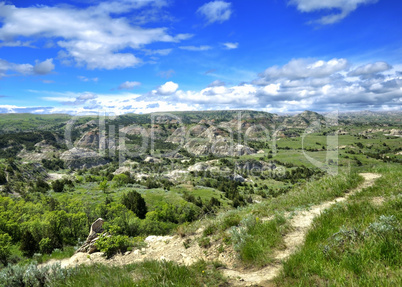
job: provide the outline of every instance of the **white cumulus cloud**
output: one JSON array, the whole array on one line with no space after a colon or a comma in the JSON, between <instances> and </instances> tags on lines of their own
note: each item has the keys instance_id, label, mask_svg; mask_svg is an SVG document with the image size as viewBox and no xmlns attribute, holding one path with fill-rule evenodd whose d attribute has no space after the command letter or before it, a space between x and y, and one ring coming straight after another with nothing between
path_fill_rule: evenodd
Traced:
<instances>
[{"instance_id":1,"label":"white cumulus cloud","mask_svg":"<svg viewBox=\"0 0 402 287\"><path fill-rule=\"evenodd\" d=\"M228 43L223 43L223 45L226 49L230 50L231 49L237 49L239 44L240 43L236 43L226 42Z\"/></svg>"},{"instance_id":2,"label":"white cumulus cloud","mask_svg":"<svg viewBox=\"0 0 402 287\"><path fill-rule=\"evenodd\" d=\"M179 86L178 84L171 81L169 81L159 87L155 90L152 92L155 94L164 95L168 95L172 94L176 92Z\"/></svg>"},{"instance_id":3,"label":"white cumulus cloud","mask_svg":"<svg viewBox=\"0 0 402 287\"><path fill-rule=\"evenodd\" d=\"M197 12L205 18L207 22L207 24L210 24L216 22L221 23L230 19L232 12L231 6L232 4L228 2L222 1L213 1L205 4L200 7L197 11Z\"/></svg>"},{"instance_id":4,"label":"white cumulus cloud","mask_svg":"<svg viewBox=\"0 0 402 287\"><path fill-rule=\"evenodd\" d=\"M341 71L345 70L349 65L347 59L335 59L337 58L327 61L320 60L316 61L312 59L293 59L288 63L281 67L275 66L271 67L267 69L261 74L262 78L268 79L287 78L292 80L295 79L299 79L311 77L317 78L326 77L335 73Z\"/></svg>"},{"instance_id":5,"label":"white cumulus cloud","mask_svg":"<svg viewBox=\"0 0 402 287\"><path fill-rule=\"evenodd\" d=\"M358 76L374 74L381 72L386 71L392 68L388 63L379 61L379 62L372 63L361 66L352 71L347 75L351 76Z\"/></svg>"},{"instance_id":6,"label":"white cumulus cloud","mask_svg":"<svg viewBox=\"0 0 402 287\"><path fill-rule=\"evenodd\" d=\"M375 3L379 0L290 0L289 3L296 6L299 11L304 12L313 12L325 10L336 10L340 12L323 16L316 22L323 24L332 24L339 21L343 19L356 9L361 5Z\"/></svg>"},{"instance_id":7,"label":"white cumulus cloud","mask_svg":"<svg viewBox=\"0 0 402 287\"><path fill-rule=\"evenodd\" d=\"M36 60L35 66L27 63L23 64L20 64L9 62L3 59L0 59L0 78L4 77L5 76L10 75L10 72L13 73L17 72L18 74L25 75L44 75L48 74L53 71L53 70L55 66L52 61L54 60L52 59L48 59L42 62Z\"/></svg>"},{"instance_id":8,"label":"white cumulus cloud","mask_svg":"<svg viewBox=\"0 0 402 287\"><path fill-rule=\"evenodd\" d=\"M41 75L45 75L51 72L55 67L55 65L53 63L53 59L50 58L42 62L36 61L36 63L34 67L33 68L33 72L36 74Z\"/></svg>"},{"instance_id":9,"label":"white cumulus cloud","mask_svg":"<svg viewBox=\"0 0 402 287\"><path fill-rule=\"evenodd\" d=\"M156 0L142 1L138 0L134 1L119 1L105 2L86 8L74 8L70 6L47 6L43 5L21 8L0 2L0 40L3 44L16 43L16 38L23 44L25 39L59 39L56 44L60 47L59 58L66 62L73 62L80 66L85 66L89 69L114 69L138 66L143 61L133 54L133 50L140 49L149 44L156 42L179 42L192 36L187 34L170 35L166 27L144 28L132 25L129 19L119 15L150 5L154 10L162 6Z\"/></svg>"}]
</instances>

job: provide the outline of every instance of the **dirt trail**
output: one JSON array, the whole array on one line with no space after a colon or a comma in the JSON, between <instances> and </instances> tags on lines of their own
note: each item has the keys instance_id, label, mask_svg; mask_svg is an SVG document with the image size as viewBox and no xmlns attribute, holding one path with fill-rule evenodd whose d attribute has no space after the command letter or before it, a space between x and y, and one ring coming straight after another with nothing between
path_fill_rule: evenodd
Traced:
<instances>
[{"instance_id":1,"label":"dirt trail","mask_svg":"<svg viewBox=\"0 0 402 287\"><path fill-rule=\"evenodd\" d=\"M223 274L231 279L230 282L234 286L272 286L268 283L280 273L282 265L281 261L286 259L293 253L303 244L305 236L312 223L314 218L319 215L324 210L336 203L345 201L350 196L361 191L363 189L372 186L375 180L382 175L371 173L361 173L365 180L363 183L353 190L342 197L313 206L308 210L300 212L291 219L290 224L293 230L285 236L284 241L286 249L278 251L274 254L274 263L266 267L256 271L244 270L235 270L227 269L223 270Z\"/></svg>"},{"instance_id":2,"label":"dirt trail","mask_svg":"<svg viewBox=\"0 0 402 287\"><path fill-rule=\"evenodd\" d=\"M211 240L211 246L207 249L201 248L196 240L201 237L203 231L201 228L194 234L183 238L177 235L173 236L150 236L145 239L147 247L127 253L123 255L117 255L110 259L106 259L101 253L94 253L90 255L83 253L78 253L67 259L59 260L52 260L41 265L42 266L58 263L63 267L71 267L82 264L86 264L101 263L111 265L124 265L147 260L164 260L174 261L180 264L190 265L194 263L199 259L219 261L226 265L226 269L222 270L223 274L229 278L229 282L234 286L269 286L269 281L278 275L282 266L281 261L287 258L303 244L305 236L314 218L320 214L323 210L338 202L344 201L351 195L358 192L367 187L371 186L380 175L371 173L362 173L365 181L359 186L344 196L312 207L308 210L299 212L289 220L293 230L284 237L285 249L279 250L274 254L274 263L259 270L255 270L239 269L235 267L237 262L236 253L231 247L225 247L225 251L219 250L221 239Z\"/></svg>"}]
</instances>

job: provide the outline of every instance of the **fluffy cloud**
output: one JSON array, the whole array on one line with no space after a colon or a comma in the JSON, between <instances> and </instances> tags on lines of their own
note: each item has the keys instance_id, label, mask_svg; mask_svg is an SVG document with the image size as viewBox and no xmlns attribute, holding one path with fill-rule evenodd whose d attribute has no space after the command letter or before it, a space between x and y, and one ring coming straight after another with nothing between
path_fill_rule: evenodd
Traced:
<instances>
[{"instance_id":1,"label":"fluffy cloud","mask_svg":"<svg viewBox=\"0 0 402 287\"><path fill-rule=\"evenodd\" d=\"M133 88L141 85L141 83L136 81L127 81L119 85L118 89L124 89L128 90L133 89Z\"/></svg>"},{"instance_id":2,"label":"fluffy cloud","mask_svg":"<svg viewBox=\"0 0 402 287\"><path fill-rule=\"evenodd\" d=\"M319 111L330 111L334 109L348 110L369 109L396 109L402 100L402 78L395 72L389 71L390 65L382 63L373 63L355 68L345 59L320 60L306 59L294 59L282 66L276 66L270 67L263 72L252 83L228 87L219 81L215 81L200 91L186 91L178 90L168 98L175 102L180 102L189 104L198 105L203 109L254 109L272 112L298 112L307 109ZM376 73L376 77L349 77L350 71L357 71L361 74L368 73ZM380 73L387 71L386 75Z\"/></svg>"},{"instance_id":3,"label":"fluffy cloud","mask_svg":"<svg viewBox=\"0 0 402 287\"><path fill-rule=\"evenodd\" d=\"M153 94L164 95L168 95L172 94L176 92L179 86L179 85L171 81L169 81L159 87L155 90L154 89Z\"/></svg>"},{"instance_id":4,"label":"fluffy cloud","mask_svg":"<svg viewBox=\"0 0 402 287\"><path fill-rule=\"evenodd\" d=\"M285 78L291 80L301 79L310 77L315 78L320 78L327 77L335 73L346 69L349 65L347 59L334 59L327 61L320 60L316 61L311 59L293 59L288 63L281 67L275 66L269 68L259 75L263 79L264 83L273 79Z\"/></svg>"},{"instance_id":5,"label":"fluffy cloud","mask_svg":"<svg viewBox=\"0 0 402 287\"><path fill-rule=\"evenodd\" d=\"M62 101L60 102L64 105L70 105L77 106L86 104L88 101L96 99L98 97L96 94L89 92L85 92L81 94L79 94L74 98L67 99L66 101Z\"/></svg>"},{"instance_id":6,"label":"fluffy cloud","mask_svg":"<svg viewBox=\"0 0 402 287\"><path fill-rule=\"evenodd\" d=\"M23 75L45 75L51 73L55 67L53 63L53 59L48 59L42 62L41 62L37 60L35 65L34 66L30 64L20 64L12 63L2 59L0 59L0 78L4 77L5 76L10 72L16 72Z\"/></svg>"},{"instance_id":7,"label":"fluffy cloud","mask_svg":"<svg viewBox=\"0 0 402 287\"><path fill-rule=\"evenodd\" d=\"M43 100L62 103L60 107L47 108L43 113L66 113L76 115L100 114L98 112L104 112L118 115L126 113L147 113L165 111L183 111L198 110L202 108L199 105L195 104L180 103L158 99L149 99L145 100L141 99L141 95L125 92L117 94L100 94L86 93L80 94L68 92L63 94L43 91L40 93L47 93L53 95L52 97L44 97ZM9 106L0 106L0 113L9 112L30 112L27 107ZM73 102L77 100L81 100L81 104L65 104L66 100ZM39 107L31 108L29 109L37 111Z\"/></svg>"},{"instance_id":8,"label":"fluffy cloud","mask_svg":"<svg viewBox=\"0 0 402 287\"><path fill-rule=\"evenodd\" d=\"M194 91L186 91L178 90L175 94L170 97L172 101L195 105L198 105L202 109L206 110L211 109L226 109L231 108L231 109L255 106L258 104L257 92L257 88L249 84L244 84L246 85L229 87L222 86L208 87L198 92Z\"/></svg>"},{"instance_id":9,"label":"fluffy cloud","mask_svg":"<svg viewBox=\"0 0 402 287\"><path fill-rule=\"evenodd\" d=\"M34 67L33 68L33 72L36 74L41 75L45 75L50 73L55 67L55 65L53 63L53 59L48 59L42 62L36 61L36 63Z\"/></svg>"},{"instance_id":10,"label":"fluffy cloud","mask_svg":"<svg viewBox=\"0 0 402 287\"><path fill-rule=\"evenodd\" d=\"M226 42L228 43L223 43L223 46L226 47L224 48L229 50L232 49L237 49L239 44L238 43L234 43Z\"/></svg>"},{"instance_id":11,"label":"fluffy cloud","mask_svg":"<svg viewBox=\"0 0 402 287\"><path fill-rule=\"evenodd\" d=\"M343 111L368 109L373 110L399 110L402 102L402 77L396 69L397 65L390 69L391 65L385 62L369 63L355 67L345 59L320 60L308 59L294 59L283 65L270 67L260 74L258 78L250 83L229 86L218 80L214 81L205 88L200 90L180 90L177 83L169 81L149 93L141 95L124 92L117 94L100 95L92 93L68 93L62 94L54 93L53 97L47 97L42 99L61 103L62 107L54 108L49 112L88 113L103 110L117 114L132 112L138 113L149 112L185 110L253 109L271 112L300 112L307 109L322 112L337 110ZM10 107L2 107L8 111L26 111ZM43 90L37 94L47 94Z\"/></svg>"},{"instance_id":12,"label":"fluffy cloud","mask_svg":"<svg viewBox=\"0 0 402 287\"><path fill-rule=\"evenodd\" d=\"M126 49L139 49L153 42L179 42L192 36L188 34L169 35L166 28L143 28L131 25L130 21L124 17L115 17L121 14L147 6L156 9L161 6L160 2L155 0L143 1L126 1L103 2L95 6L80 9L67 6L58 6L54 7L44 6L37 6L25 8L18 8L13 5L9 5L0 2L0 17L2 24L0 28L0 40L4 43L16 43L14 39L37 38L58 38L57 45L62 49L59 54L60 58L66 62L72 61L81 66L85 66L89 69L112 69L132 67L141 64L141 60ZM127 52L122 53L123 49Z\"/></svg>"},{"instance_id":13,"label":"fluffy cloud","mask_svg":"<svg viewBox=\"0 0 402 287\"><path fill-rule=\"evenodd\" d=\"M203 46L180 46L179 48L183 50L194 51L204 51L212 49L212 47L205 45L201 45Z\"/></svg>"},{"instance_id":14,"label":"fluffy cloud","mask_svg":"<svg viewBox=\"0 0 402 287\"><path fill-rule=\"evenodd\" d=\"M392 68L388 63L384 62L375 62L375 63L364 65L359 67L352 71L347 75L352 76L363 76L375 74L381 72L386 71Z\"/></svg>"},{"instance_id":15,"label":"fluffy cloud","mask_svg":"<svg viewBox=\"0 0 402 287\"><path fill-rule=\"evenodd\" d=\"M316 22L323 24L332 24L339 21L343 19L352 12L357 9L359 5L375 3L379 0L324 0L326 1L318 0L290 0L289 3L296 6L299 11L304 12L313 12L325 10L340 10L340 13L330 14L322 17Z\"/></svg>"},{"instance_id":16,"label":"fluffy cloud","mask_svg":"<svg viewBox=\"0 0 402 287\"><path fill-rule=\"evenodd\" d=\"M229 20L232 13L231 7L231 3L230 3L223 1L213 1L205 4L198 9L197 12L205 18L207 22L207 24L210 24L216 22L221 23L225 21Z\"/></svg>"}]
</instances>

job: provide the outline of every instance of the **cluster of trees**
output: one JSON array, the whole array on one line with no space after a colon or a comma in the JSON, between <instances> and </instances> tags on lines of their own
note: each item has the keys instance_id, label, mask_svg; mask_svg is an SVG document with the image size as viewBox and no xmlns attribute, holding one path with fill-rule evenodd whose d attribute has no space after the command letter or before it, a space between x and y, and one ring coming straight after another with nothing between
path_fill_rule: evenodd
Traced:
<instances>
[{"instance_id":1,"label":"cluster of trees","mask_svg":"<svg viewBox=\"0 0 402 287\"><path fill-rule=\"evenodd\" d=\"M65 168L64 161L60 159L49 159L51 160L46 159L42 159L41 162L44 168L48 169L49 170L53 170L57 171Z\"/></svg>"},{"instance_id":2,"label":"cluster of trees","mask_svg":"<svg viewBox=\"0 0 402 287\"><path fill-rule=\"evenodd\" d=\"M65 191L65 187L73 188L75 185L73 181L69 179L66 178L62 179L56 180L52 182L52 188L54 192L61 192Z\"/></svg>"},{"instance_id":3,"label":"cluster of trees","mask_svg":"<svg viewBox=\"0 0 402 287\"><path fill-rule=\"evenodd\" d=\"M203 202L200 196L196 197L193 195L186 192L183 194L183 198L188 202L192 203L198 207L201 208L201 213L200 211L199 216L201 216L205 214L212 214L216 212L219 208L221 206L221 202L217 198L213 197L207 202Z\"/></svg>"},{"instance_id":4,"label":"cluster of trees","mask_svg":"<svg viewBox=\"0 0 402 287\"><path fill-rule=\"evenodd\" d=\"M22 197L13 199L6 196L0 196L0 262L7 264L7 262L16 262L22 258L16 258L11 254L12 246L18 246L25 256L30 257L37 253L50 253L56 248L62 248L66 246L74 246L87 236L90 225L96 218L101 217L105 219L104 228L116 235L132 236L149 235L165 235L180 224L196 220L203 214L203 210L196 205L185 201L175 204L165 203L150 211L143 197L137 191L133 190L123 195L117 202L108 196L105 201L99 204L93 204L83 203L79 197L68 201L58 201L49 195L38 192L27 193ZM219 200L215 199L206 204L207 208L220 205ZM51 185L57 190L56 185L67 184L59 179ZM43 181L35 184L36 189L51 187L44 186Z\"/></svg>"},{"instance_id":5,"label":"cluster of trees","mask_svg":"<svg viewBox=\"0 0 402 287\"><path fill-rule=\"evenodd\" d=\"M10 260L11 252L11 245L18 245L25 256L31 256L36 252L49 253L56 248L61 248L65 245L72 245L76 244L79 238L85 238L88 232L89 222L87 214L83 211L85 207L72 203L69 205L65 203L62 204L51 198L42 194L35 193L25 196L26 199L12 199L8 197L0 196L0 245L3 246L0 255L2 263L6 263ZM19 260L15 258L12 260Z\"/></svg>"},{"instance_id":6,"label":"cluster of trees","mask_svg":"<svg viewBox=\"0 0 402 287\"><path fill-rule=\"evenodd\" d=\"M297 182L301 179L308 179L314 176L321 176L325 174L322 170L309 168L302 166L285 172L283 179L284 180L288 180L292 183L296 183Z\"/></svg>"}]
</instances>

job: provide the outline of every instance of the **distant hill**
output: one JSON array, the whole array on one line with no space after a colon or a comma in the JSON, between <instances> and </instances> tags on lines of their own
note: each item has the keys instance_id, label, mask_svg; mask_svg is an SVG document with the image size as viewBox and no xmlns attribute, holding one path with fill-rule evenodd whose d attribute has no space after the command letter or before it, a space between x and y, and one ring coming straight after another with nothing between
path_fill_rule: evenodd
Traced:
<instances>
[{"instance_id":1,"label":"distant hill","mask_svg":"<svg viewBox=\"0 0 402 287\"><path fill-rule=\"evenodd\" d=\"M339 119L343 124L354 123L360 124L369 125L373 123L382 124L389 124L393 125L402 123L402 111L383 111L379 112L369 111L358 111L356 112L347 112L339 113Z\"/></svg>"}]
</instances>

